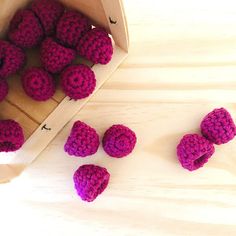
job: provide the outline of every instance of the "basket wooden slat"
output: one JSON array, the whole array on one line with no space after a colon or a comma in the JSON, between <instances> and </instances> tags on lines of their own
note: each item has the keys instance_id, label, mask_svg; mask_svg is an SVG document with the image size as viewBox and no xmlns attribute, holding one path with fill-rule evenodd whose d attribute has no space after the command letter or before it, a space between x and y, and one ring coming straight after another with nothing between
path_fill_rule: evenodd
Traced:
<instances>
[{"instance_id":1,"label":"basket wooden slat","mask_svg":"<svg viewBox=\"0 0 236 236\"><path fill-rule=\"evenodd\" d=\"M25 95L20 82L20 73L9 79L10 90L9 94L4 102L0 103L0 119L14 119L20 123L24 129L25 136L27 140L22 149L14 153L10 153L6 154L0 153L0 182L5 182L17 176L23 171L25 167L35 160L40 153L44 150L49 143L66 124L87 102L91 97L78 101L74 101L65 96L59 87L53 98L47 101L42 103L34 101ZM117 68L127 55L128 47L128 33L125 16L123 8L122 1L118 0L63 0L61 1L71 8L79 10L89 17L95 24L106 28L111 34L114 41L114 51L113 58L108 65L94 65L80 58L77 59L76 63L81 63L88 64L92 67L97 79L97 85L95 93ZM0 21L5 23L0 25L0 32L2 36L5 32L11 18L15 11L20 8L24 7L31 1L19 0L13 0L18 4L9 4L9 1L1 1L0 6ZM38 49L28 51L28 59L29 65L39 65L38 54ZM2 9L8 9L3 14ZM110 18L116 22L110 21Z\"/></svg>"}]
</instances>

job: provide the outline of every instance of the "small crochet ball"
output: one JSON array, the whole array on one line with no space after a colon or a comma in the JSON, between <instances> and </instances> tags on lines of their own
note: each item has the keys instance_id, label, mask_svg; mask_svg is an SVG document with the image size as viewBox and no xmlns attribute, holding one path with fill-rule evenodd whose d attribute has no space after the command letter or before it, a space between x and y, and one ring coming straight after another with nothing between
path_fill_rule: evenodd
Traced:
<instances>
[{"instance_id":1,"label":"small crochet ball","mask_svg":"<svg viewBox=\"0 0 236 236\"><path fill-rule=\"evenodd\" d=\"M203 166L213 154L215 150L213 144L209 141L203 137L198 135L199 134L186 134L181 140L177 147L177 154L180 164L181 162L182 167L189 170L189 171L193 171Z\"/></svg>"},{"instance_id":2,"label":"small crochet ball","mask_svg":"<svg viewBox=\"0 0 236 236\"><path fill-rule=\"evenodd\" d=\"M7 81L4 79L0 79L0 102L4 100L8 93L9 87Z\"/></svg>"},{"instance_id":3,"label":"small crochet ball","mask_svg":"<svg viewBox=\"0 0 236 236\"><path fill-rule=\"evenodd\" d=\"M24 142L24 138L23 131L21 127L16 121L12 120L1 120L0 123L0 152L12 152L17 150L21 148Z\"/></svg>"},{"instance_id":4,"label":"small crochet ball","mask_svg":"<svg viewBox=\"0 0 236 236\"><path fill-rule=\"evenodd\" d=\"M112 42L109 36L105 30L99 28L95 28L90 30L80 39L80 40L77 46L77 51L79 55L84 57L96 64L100 63L101 64L106 64L111 60L113 52Z\"/></svg>"},{"instance_id":5,"label":"small crochet ball","mask_svg":"<svg viewBox=\"0 0 236 236\"><path fill-rule=\"evenodd\" d=\"M89 96L94 90L96 86L96 82L95 75L91 68L85 65L72 65L65 69L61 76L61 85L63 90L66 95L75 100L84 98Z\"/></svg>"},{"instance_id":6,"label":"small crochet ball","mask_svg":"<svg viewBox=\"0 0 236 236\"><path fill-rule=\"evenodd\" d=\"M135 146L137 140L136 137L135 133L127 127L123 125L114 125L108 129L105 133L103 139L103 147L105 151L109 156L119 158L126 156L132 152Z\"/></svg>"},{"instance_id":7,"label":"small crochet ball","mask_svg":"<svg viewBox=\"0 0 236 236\"><path fill-rule=\"evenodd\" d=\"M43 42L41 46L40 53L40 59L42 64L45 69L46 70L51 73L57 73L61 72L64 68L72 62L76 55L75 51L71 49L65 47L61 45L57 42L51 38L46 38Z\"/></svg>"},{"instance_id":8,"label":"small crochet ball","mask_svg":"<svg viewBox=\"0 0 236 236\"><path fill-rule=\"evenodd\" d=\"M31 48L37 45L42 41L44 33L41 25L38 19L31 10L19 10L14 16L11 21L10 24L8 36L11 42L12 42L16 45L23 48Z\"/></svg>"},{"instance_id":9,"label":"small crochet ball","mask_svg":"<svg viewBox=\"0 0 236 236\"><path fill-rule=\"evenodd\" d=\"M32 9L39 19L43 27L44 31L47 36L54 34L56 30L56 25L59 19L63 13L64 11L64 7L59 1L55 0L34 0L32 4L31 9Z\"/></svg>"},{"instance_id":10,"label":"small crochet ball","mask_svg":"<svg viewBox=\"0 0 236 236\"><path fill-rule=\"evenodd\" d=\"M97 197L99 195L105 190L109 182L110 176L110 175L106 168L90 164L86 165L84 165L79 167L75 172L73 177L75 189L76 189L77 193L81 198L81 199L85 201L90 202L94 201Z\"/></svg>"},{"instance_id":11,"label":"small crochet ball","mask_svg":"<svg viewBox=\"0 0 236 236\"><path fill-rule=\"evenodd\" d=\"M64 150L70 155L73 155L79 157L86 157L94 154L97 152L99 145L99 137L95 129L80 121L76 121L73 126L70 134L64 146Z\"/></svg>"},{"instance_id":12,"label":"small crochet ball","mask_svg":"<svg viewBox=\"0 0 236 236\"><path fill-rule=\"evenodd\" d=\"M26 94L33 99L39 101L45 101L52 97L55 92L55 84L54 80L51 75L47 72L40 68L34 67L33 67L26 70L21 79L23 88Z\"/></svg>"},{"instance_id":13,"label":"small crochet ball","mask_svg":"<svg viewBox=\"0 0 236 236\"><path fill-rule=\"evenodd\" d=\"M232 118L230 114L226 109L222 108L218 109L216 109L209 113L203 120L201 124L201 131L204 137L205 137L212 142L219 145L223 144L228 142L234 138L236 134L236 127Z\"/></svg>"},{"instance_id":14,"label":"small crochet ball","mask_svg":"<svg viewBox=\"0 0 236 236\"><path fill-rule=\"evenodd\" d=\"M4 79L17 72L22 68L25 63L25 55L23 51L19 48L12 44L6 41L2 40L0 40L0 78Z\"/></svg>"},{"instance_id":15,"label":"small crochet ball","mask_svg":"<svg viewBox=\"0 0 236 236\"><path fill-rule=\"evenodd\" d=\"M88 20L85 16L80 13L75 11L70 10L66 12L65 12L60 19L57 25L57 37L60 41L60 42L66 46L74 48L78 43L79 39L84 35L84 33L91 29L91 26Z\"/></svg>"}]
</instances>

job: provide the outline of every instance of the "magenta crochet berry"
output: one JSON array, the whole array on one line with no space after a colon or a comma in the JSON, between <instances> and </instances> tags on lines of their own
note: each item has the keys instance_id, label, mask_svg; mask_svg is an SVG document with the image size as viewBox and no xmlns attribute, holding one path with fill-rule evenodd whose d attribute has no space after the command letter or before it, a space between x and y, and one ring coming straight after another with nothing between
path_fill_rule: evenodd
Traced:
<instances>
[{"instance_id":1,"label":"magenta crochet berry","mask_svg":"<svg viewBox=\"0 0 236 236\"><path fill-rule=\"evenodd\" d=\"M55 33L56 29L56 25L59 19L63 13L64 11L64 7L59 1L55 0L34 0L32 4L31 9L32 9L39 19L44 29L44 31L47 36L52 35Z\"/></svg>"},{"instance_id":2,"label":"magenta crochet berry","mask_svg":"<svg viewBox=\"0 0 236 236\"><path fill-rule=\"evenodd\" d=\"M9 87L7 81L4 79L0 79L0 102L4 100L8 93Z\"/></svg>"},{"instance_id":3,"label":"magenta crochet berry","mask_svg":"<svg viewBox=\"0 0 236 236\"><path fill-rule=\"evenodd\" d=\"M96 86L96 82L95 75L91 68L85 65L72 65L65 69L61 76L61 84L62 88L66 95L75 100L84 98L89 96L94 90Z\"/></svg>"},{"instance_id":4,"label":"magenta crochet berry","mask_svg":"<svg viewBox=\"0 0 236 236\"><path fill-rule=\"evenodd\" d=\"M64 68L72 62L76 55L75 51L71 49L65 47L61 45L57 42L51 38L46 38L43 42L41 46L40 55L41 62L43 66L48 72L53 73L57 73L61 72Z\"/></svg>"},{"instance_id":5,"label":"magenta crochet berry","mask_svg":"<svg viewBox=\"0 0 236 236\"><path fill-rule=\"evenodd\" d=\"M236 134L236 127L232 118L230 114L226 109L222 108L218 109L216 109L209 113L203 120L201 124L201 131L204 137L205 137L212 142L219 145L223 144L228 142L234 138Z\"/></svg>"},{"instance_id":6,"label":"magenta crochet berry","mask_svg":"<svg viewBox=\"0 0 236 236\"><path fill-rule=\"evenodd\" d=\"M86 165L84 165L79 167L75 172L73 177L75 189L76 189L77 193L81 198L81 199L85 201L90 202L94 201L97 197L99 195L105 190L109 182L110 176L110 175L106 168L90 164Z\"/></svg>"},{"instance_id":7,"label":"magenta crochet berry","mask_svg":"<svg viewBox=\"0 0 236 236\"><path fill-rule=\"evenodd\" d=\"M27 69L24 73L21 79L23 88L27 95L31 97L33 99L39 101L45 101L52 97L54 95L55 91L55 83L53 77L47 72L42 69L42 68L33 67L28 69Z\"/></svg>"},{"instance_id":8,"label":"magenta crochet berry","mask_svg":"<svg viewBox=\"0 0 236 236\"><path fill-rule=\"evenodd\" d=\"M14 16L10 23L9 33L8 34L10 41L14 43L16 45L23 48L29 48L33 47L37 45L42 41L44 33L41 25L39 21L32 11L30 10L19 10Z\"/></svg>"},{"instance_id":9,"label":"magenta crochet berry","mask_svg":"<svg viewBox=\"0 0 236 236\"><path fill-rule=\"evenodd\" d=\"M101 64L106 64L111 60L113 52L112 42L108 34L102 29L98 28L94 28L94 29L88 31L80 40L77 46L77 50L78 54L86 58L96 64L100 63Z\"/></svg>"},{"instance_id":10,"label":"magenta crochet berry","mask_svg":"<svg viewBox=\"0 0 236 236\"><path fill-rule=\"evenodd\" d=\"M13 74L14 74L22 68L25 63L25 55L23 51L19 48L12 44L6 41L2 40L0 40L0 78L4 79Z\"/></svg>"},{"instance_id":11,"label":"magenta crochet berry","mask_svg":"<svg viewBox=\"0 0 236 236\"><path fill-rule=\"evenodd\" d=\"M23 131L21 127L16 121L12 120L1 120L0 123L0 152L10 152L15 151L21 148L24 142L24 138Z\"/></svg>"},{"instance_id":12,"label":"magenta crochet berry","mask_svg":"<svg viewBox=\"0 0 236 236\"><path fill-rule=\"evenodd\" d=\"M137 140L136 137L135 133L127 127L123 125L114 125L108 129L105 133L103 139L103 147L106 153L111 156L113 157L120 158L126 156L132 152L135 146Z\"/></svg>"},{"instance_id":13,"label":"magenta crochet berry","mask_svg":"<svg viewBox=\"0 0 236 236\"><path fill-rule=\"evenodd\" d=\"M181 140L177 147L177 154L180 164L181 162L182 167L189 170L189 171L193 171L203 166L214 153L215 150L213 144L209 141L203 137L198 135L199 134L186 134Z\"/></svg>"},{"instance_id":14,"label":"magenta crochet berry","mask_svg":"<svg viewBox=\"0 0 236 236\"><path fill-rule=\"evenodd\" d=\"M74 48L78 43L79 39L84 35L84 33L91 29L91 25L86 17L80 13L75 11L70 10L66 12L65 12L60 19L57 25L57 37L65 46L72 47Z\"/></svg>"},{"instance_id":15,"label":"magenta crochet berry","mask_svg":"<svg viewBox=\"0 0 236 236\"><path fill-rule=\"evenodd\" d=\"M99 145L99 137L95 129L80 121L76 121L73 126L70 134L65 144L64 149L69 155L72 155L80 157L86 157L94 154L97 152Z\"/></svg>"}]
</instances>

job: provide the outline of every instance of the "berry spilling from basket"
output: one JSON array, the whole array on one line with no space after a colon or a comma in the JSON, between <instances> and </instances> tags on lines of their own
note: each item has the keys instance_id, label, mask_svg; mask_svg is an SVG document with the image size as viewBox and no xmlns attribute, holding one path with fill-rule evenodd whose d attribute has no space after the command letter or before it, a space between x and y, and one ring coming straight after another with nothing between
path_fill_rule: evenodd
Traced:
<instances>
[{"instance_id":1,"label":"berry spilling from basket","mask_svg":"<svg viewBox=\"0 0 236 236\"><path fill-rule=\"evenodd\" d=\"M78 168L75 172L73 177L74 181L75 188L78 194L81 198L81 199L85 201L90 202L96 199L96 197L104 191L108 184L110 177L110 175L106 168L91 164L86 164L88 165L83 165Z\"/></svg>"},{"instance_id":2,"label":"berry spilling from basket","mask_svg":"<svg viewBox=\"0 0 236 236\"><path fill-rule=\"evenodd\" d=\"M130 129L127 127L123 125L114 125L108 129L105 133L103 139L103 146L104 150L109 156L117 158L121 158L126 156L130 154L133 150L135 146L136 142L136 136L134 132Z\"/></svg>"},{"instance_id":3,"label":"berry spilling from basket","mask_svg":"<svg viewBox=\"0 0 236 236\"><path fill-rule=\"evenodd\" d=\"M235 137L236 133L236 127L234 122L229 112L224 108L218 108L220 109L215 109L206 115L203 119L201 123L200 128L202 135L194 134L190 134L184 135L177 147L177 153L178 159L183 168L188 169L186 170L192 171L196 170L205 165L215 152L214 144L218 145L227 143Z\"/></svg>"},{"instance_id":4,"label":"berry spilling from basket","mask_svg":"<svg viewBox=\"0 0 236 236\"><path fill-rule=\"evenodd\" d=\"M34 0L30 6L25 9L18 10L10 21L9 28L7 32L8 40L0 40L0 101L3 101L7 95L9 89L7 80L14 74L20 75L20 79L23 90L29 98L39 102L47 101L53 97L56 91L57 79L59 79L62 90L70 99L77 100L86 98L94 92L96 85L96 76L93 70L88 65L82 64L76 64L75 59L80 56L85 59L86 63L92 64L107 64L111 60L113 52L112 40L107 32L102 28L93 26L88 18L80 12L66 8L60 1L52 0ZM74 179L75 187L79 196L86 201L92 201L100 194L104 191L108 184L110 175L105 168L93 165L83 165L74 173ZM99 147L100 142L99 137L95 129L82 122L78 121L74 125L63 149L70 155L81 157L86 157L95 154ZM133 149L136 142L136 138L134 133L125 126L113 132L109 131L104 140L104 148L109 155L116 157L120 157L128 155ZM14 152L21 148L24 142L24 137L23 130L19 123L10 119L8 120L0 120L0 152ZM36 65L27 64L26 51L32 48L38 48L40 61L40 65Z\"/></svg>"},{"instance_id":5,"label":"berry spilling from basket","mask_svg":"<svg viewBox=\"0 0 236 236\"><path fill-rule=\"evenodd\" d=\"M195 170L203 166L214 153L215 150L213 144L209 141L203 137L197 134L186 134L181 140L178 146L177 147L177 154L179 158L179 162L181 163L182 167L191 171Z\"/></svg>"},{"instance_id":6,"label":"berry spilling from basket","mask_svg":"<svg viewBox=\"0 0 236 236\"><path fill-rule=\"evenodd\" d=\"M75 171L74 176L74 184L77 192L81 199L88 202L94 201L96 197L103 192L108 185L110 175L106 169L102 167L96 166L91 164L82 165ZM69 155L84 158L95 154L98 150L100 142L99 141L99 136L95 129L84 123L80 121L76 121L73 125L68 138L64 146L64 149ZM104 134L103 139L103 149L109 156L119 158L126 156L132 152L136 144L136 134L129 128L123 125L112 125Z\"/></svg>"},{"instance_id":7,"label":"berry spilling from basket","mask_svg":"<svg viewBox=\"0 0 236 236\"><path fill-rule=\"evenodd\" d=\"M1 120L0 123L0 152L11 152L16 151L19 149L20 149L24 142L24 136L23 131L21 127L16 121L12 120Z\"/></svg>"},{"instance_id":8,"label":"berry spilling from basket","mask_svg":"<svg viewBox=\"0 0 236 236\"><path fill-rule=\"evenodd\" d=\"M60 1L52 0L34 0L30 6L25 9L18 10L12 18L10 22L7 34L9 40L0 40L0 101L4 100L10 89L7 80L13 75L17 73L21 76L21 82L23 90L27 96L36 101L41 102L51 99L56 92L57 80L59 77L62 90L70 99L76 100L83 99L89 96L94 92L96 85L96 77L94 71L89 66L75 63L76 57L84 57L86 61L90 60L91 65L97 63L104 64L108 63L111 59L113 51L111 38L105 30L92 26L90 19L78 11L67 9ZM38 48L41 65L37 66L27 65L26 51L30 48L34 48ZM76 150L68 148L68 153L72 153L83 156L95 152L97 144L93 143L90 149ZM13 151L15 148L10 148L6 151ZM11 123L7 122L6 126Z\"/></svg>"},{"instance_id":9,"label":"berry spilling from basket","mask_svg":"<svg viewBox=\"0 0 236 236\"><path fill-rule=\"evenodd\" d=\"M219 145L222 144L228 143L230 141L235 137L236 133L236 127L232 118L230 114L226 109L222 108L218 109L214 109L213 111L206 115L201 124L201 129L202 135L215 144Z\"/></svg>"},{"instance_id":10,"label":"berry spilling from basket","mask_svg":"<svg viewBox=\"0 0 236 236\"><path fill-rule=\"evenodd\" d=\"M99 137L95 129L80 121L76 121L73 126L70 134L64 147L64 149L69 155L73 155L79 157L86 157L94 154L97 152L99 145Z\"/></svg>"}]
</instances>

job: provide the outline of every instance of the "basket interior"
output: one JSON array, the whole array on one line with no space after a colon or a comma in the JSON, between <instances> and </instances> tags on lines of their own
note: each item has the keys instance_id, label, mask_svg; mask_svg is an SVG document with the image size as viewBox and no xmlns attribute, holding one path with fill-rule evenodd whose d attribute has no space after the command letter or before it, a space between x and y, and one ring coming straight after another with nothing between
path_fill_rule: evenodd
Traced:
<instances>
[{"instance_id":1,"label":"basket interior","mask_svg":"<svg viewBox=\"0 0 236 236\"><path fill-rule=\"evenodd\" d=\"M8 79L9 87L9 93L5 100L0 103L0 119L13 119L20 123L23 128L26 140L28 139L41 124L55 109L65 97L65 96L60 87L59 82L59 76L55 77L57 84L57 88L56 92L52 98L45 102L37 102L28 97L23 90L20 79L22 71ZM90 18L93 24L102 26L108 29L108 25L101 1L99 0L61 0L67 7L78 10ZM6 31L9 24L9 22L14 14L18 9L27 7L31 1L27 0L4 0L0 2L0 34L1 38L5 38ZM39 48L33 48L35 49L26 50L27 56L27 64L25 68L32 66L40 66L39 53ZM75 64L81 63L86 64L92 67L92 63L87 61L83 58L77 57L74 61Z\"/></svg>"}]
</instances>

